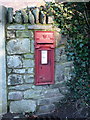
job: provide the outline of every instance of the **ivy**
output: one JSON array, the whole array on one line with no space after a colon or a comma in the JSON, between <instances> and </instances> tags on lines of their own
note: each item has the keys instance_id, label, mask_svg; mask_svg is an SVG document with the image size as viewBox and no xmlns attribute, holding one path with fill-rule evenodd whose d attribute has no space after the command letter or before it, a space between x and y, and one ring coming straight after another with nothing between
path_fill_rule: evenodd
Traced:
<instances>
[{"instance_id":1,"label":"ivy","mask_svg":"<svg viewBox=\"0 0 90 120\"><path fill-rule=\"evenodd\" d=\"M73 73L70 80L68 80L67 85L69 89L73 95L73 99L77 100L78 99L83 99L86 103L90 104L90 85L89 68L89 50L88 45L89 37L89 31L90 27L88 19L88 14L86 10L86 4L85 2L75 3L76 2L71 3L67 2L69 3L47 3L46 6L46 11L45 11L47 15L53 15L55 19L54 20L56 25L61 29L61 33L67 36L67 45L66 50L68 61L73 61L74 67Z\"/></svg>"}]
</instances>

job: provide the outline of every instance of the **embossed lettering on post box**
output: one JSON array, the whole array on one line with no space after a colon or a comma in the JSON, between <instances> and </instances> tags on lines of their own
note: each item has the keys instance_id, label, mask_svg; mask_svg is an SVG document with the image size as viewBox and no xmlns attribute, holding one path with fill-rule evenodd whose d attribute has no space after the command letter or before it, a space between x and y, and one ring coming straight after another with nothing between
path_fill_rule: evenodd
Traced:
<instances>
[{"instance_id":1,"label":"embossed lettering on post box","mask_svg":"<svg viewBox=\"0 0 90 120\"><path fill-rule=\"evenodd\" d=\"M54 51L55 45L54 32L52 31L35 31L35 85L39 85L50 84L54 84Z\"/></svg>"}]
</instances>

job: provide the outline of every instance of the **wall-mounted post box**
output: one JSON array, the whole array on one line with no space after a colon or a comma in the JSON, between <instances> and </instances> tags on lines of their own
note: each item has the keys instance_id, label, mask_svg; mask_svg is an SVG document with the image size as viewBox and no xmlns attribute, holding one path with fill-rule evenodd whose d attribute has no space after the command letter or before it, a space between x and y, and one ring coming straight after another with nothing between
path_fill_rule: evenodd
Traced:
<instances>
[{"instance_id":1,"label":"wall-mounted post box","mask_svg":"<svg viewBox=\"0 0 90 120\"><path fill-rule=\"evenodd\" d=\"M52 31L35 31L35 85L40 85L49 84L53 84L54 82L54 51L55 45L54 32Z\"/></svg>"}]
</instances>

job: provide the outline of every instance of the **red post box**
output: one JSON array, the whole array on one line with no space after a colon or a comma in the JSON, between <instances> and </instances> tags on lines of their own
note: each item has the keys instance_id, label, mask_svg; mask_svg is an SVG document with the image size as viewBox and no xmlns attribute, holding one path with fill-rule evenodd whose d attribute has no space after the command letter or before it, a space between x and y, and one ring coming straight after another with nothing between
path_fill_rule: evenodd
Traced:
<instances>
[{"instance_id":1,"label":"red post box","mask_svg":"<svg viewBox=\"0 0 90 120\"><path fill-rule=\"evenodd\" d=\"M35 85L40 85L49 84L53 84L54 82L54 50L55 46L54 33L53 31L35 31Z\"/></svg>"}]
</instances>

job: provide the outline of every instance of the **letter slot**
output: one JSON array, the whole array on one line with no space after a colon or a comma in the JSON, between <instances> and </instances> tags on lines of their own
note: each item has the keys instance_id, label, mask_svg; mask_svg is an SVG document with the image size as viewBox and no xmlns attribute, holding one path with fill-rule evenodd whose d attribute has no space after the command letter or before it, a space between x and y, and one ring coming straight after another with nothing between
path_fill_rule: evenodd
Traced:
<instances>
[{"instance_id":1,"label":"letter slot","mask_svg":"<svg viewBox=\"0 0 90 120\"><path fill-rule=\"evenodd\" d=\"M47 50L42 50L41 53L41 64L47 64Z\"/></svg>"}]
</instances>

